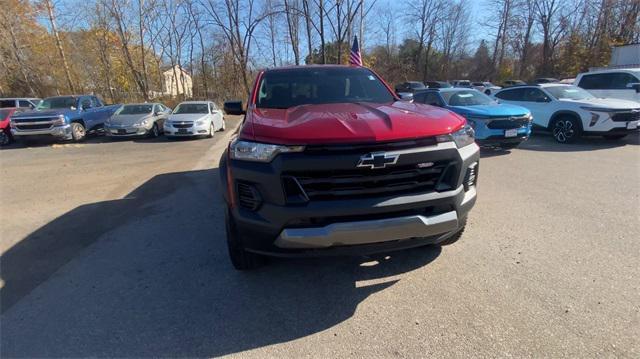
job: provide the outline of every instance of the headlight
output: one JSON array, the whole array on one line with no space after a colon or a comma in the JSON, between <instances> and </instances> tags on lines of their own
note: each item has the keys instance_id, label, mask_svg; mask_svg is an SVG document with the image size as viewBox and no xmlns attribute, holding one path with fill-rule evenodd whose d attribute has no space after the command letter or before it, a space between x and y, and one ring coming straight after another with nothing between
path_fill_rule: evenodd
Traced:
<instances>
[{"instance_id":1,"label":"headlight","mask_svg":"<svg viewBox=\"0 0 640 359\"><path fill-rule=\"evenodd\" d=\"M296 152L301 152L304 150L304 146L287 146L259 143L239 140L235 140L230 144L229 151L231 159L260 162L269 162L279 154L281 153Z\"/></svg>"},{"instance_id":2,"label":"headlight","mask_svg":"<svg viewBox=\"0 0 640 359\"><path fill-rule=\"evenodd\" d=\"M134 127L146 127L148 125L149 121L146 119L144 119L144 120L138 123L134 124Z\"/></svg>"},{"instance_id":3,"label":"headlight","mask_svg":"<svg viewBox=\"0 0 640 359\"><path fill-rule=\"evenodd\" d=\"M475 142L475 132L472 127L467 124L461 129L449 135L445 135L437 136L437 142L445 142L454 141L457 147L461 148L471 144Z\"/></svg>"},{"instance_id":4,"label":"headlight","mask_svg":"<svg viewBox=\"0 0 640 359\"><path fill-rule=\"evenodd\" d=\"M59 114L55 120L53 120L53 125L56 126L60 126L65 125L66 121L65 120L65 116L61 114L60 116Z\"/></svg>"},{"instance_id":5,"label":"headlight","mask_svg":"<svg viewBox=\"0 0 640 359\"><path fill-rule=\"evenodd\" d=\"M580 108L587 111L592 112L615 112L620 110L610 108L594 107L585 106L581 106Z\"/></svg>"},{"instance_id":6,"label":"headlight","mask_svg":"<svg viewBox=\"0 0 640 359\"><path fill-rule=\"evenodd\" d=\"M197 126L201 126L205 124L205 120L197 120L195 124Z\"/></svg>"}]
</instances>

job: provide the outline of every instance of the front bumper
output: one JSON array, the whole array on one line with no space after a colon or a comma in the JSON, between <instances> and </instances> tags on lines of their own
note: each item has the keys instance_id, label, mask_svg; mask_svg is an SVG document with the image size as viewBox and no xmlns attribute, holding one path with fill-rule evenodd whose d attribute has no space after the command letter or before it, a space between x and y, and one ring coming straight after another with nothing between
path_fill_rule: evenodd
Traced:
<instances>
[{"instance_id":1,"label":"front bumper","mask_svg":"<svg viewBox=\"0 0 640 359\"><path fill-rule=\"evenodd\" d=\"M133 137L144 136L148 134L151 129L152 128L138 127L129 126L131 127L108 126L105 126L104 129L105 135L113 137Z\"/></svg>"},{"instance_id":2,"label":"front bumper","mask_svg":"<svg viewBox=\"0 0 640 359\"><path fill-rule=\"evenodd\" d=\"M528 139L531 133L531 124L514 129L494 129L488 128L486 124L483 121L479 120L474 122L473 127L475 132L476 142L482 145L502 143L515 143L524 141ZM507 131L510 131L511 136L507 137ZM515 130L515 137L513 134L513 130Z\"/></svg>"},{"instance_id":3,"label":"front bumper","mask_svg":"<svg viewBox=\"0 0 640 359\"><path fill-rule=\"evenodd\" d=\"M197 126L195 125L182 129L173 127L172 125L165 125L163 129L165 135L170 136L187 137L207 135L209 131L209 124L205 124Z\"/></svg>"},{"instance_id":4,"label":"front bumper","mask_svg":"<svg viewBox=\"0 0 640 359\"><path fill-rule=\"evenodd\" d=\"M22 130L15 128L11 128L11 132L14 137L27 136L52 136L56 138L65 139L72 139L71 125L64 125L62 126L53 126L49 128L43 129Z\"/></svg>"},{"instance_id":5,"label":"front bumper","mask_svg":"<svg viewBox=\"0 0 640 359\"><path fill-rule=\"evenodd\" d=\"M240 161L228 160L225 153L221 162L221 178L225 188L229 188L228 177L234 184L237 180L254 183L262 198L262 203L256 210L250 210L238 205L230 205L229 213L237 228L243 245L248 251L277 256L310 256L364 254L396 250L440 242L453 235L463 228L468 213L476 201L476 185L468 186L463 184L468 168L479 161L479 148L475 143L459 150L452 144L443 147L443 152L455 154L458 171L455 175L453 188L445 191L433 191L369 197L360 197L338 200L314 200L297 204L289 204L282 198L283 186L280 182L281 171L286 155L280 155L270 164L255 165ZM336 168L349 159L321 159L311 156L305 160L303 155L298 162L291 155L285 166L303 166L308 169L314 168L314 164L331 166L332 161ZM433 155L440 151L424 152L420 161L433 161ZM229 196L237 196L235 192L225 192L226 203L231 204Z\"/></svg>"}]
</instances>

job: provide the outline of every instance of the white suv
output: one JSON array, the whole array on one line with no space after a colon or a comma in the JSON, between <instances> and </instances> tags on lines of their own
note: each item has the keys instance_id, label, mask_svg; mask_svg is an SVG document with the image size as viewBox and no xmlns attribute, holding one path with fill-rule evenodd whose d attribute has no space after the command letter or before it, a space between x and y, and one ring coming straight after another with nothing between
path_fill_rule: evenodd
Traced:
<instances>
[{"instance_id":1,"label":"white suv","mask_svg":"<svg viewBox=\"0 0 640 359\"><path fill-rule=\"evenodd\" d=\"M601 135L607 138L614 139L622 138L631 132L637 131L640 119L640 104L632 101L596 98L588 92L576 86L563 84L551 83L545 84L520 86L507 88L496 92L494 96L499 102L519 105L530 110L533 117L533 127L546 129L552 132L553 136L558 142L567 143L572 141L581 135Z\"/></svg>"},{"instance_id":2,"label":"white suv","mask_svg":"<svg viewBox=\"0 0 640 359\"><path fill-rule=\"evenodd\" d=\"M636 101L640 104L640 68L631 68L627 69L611 69L582 73L578 75L574 83L578 86L589 91L596 97L613 98Z\"/></svg>"}]
</instances>

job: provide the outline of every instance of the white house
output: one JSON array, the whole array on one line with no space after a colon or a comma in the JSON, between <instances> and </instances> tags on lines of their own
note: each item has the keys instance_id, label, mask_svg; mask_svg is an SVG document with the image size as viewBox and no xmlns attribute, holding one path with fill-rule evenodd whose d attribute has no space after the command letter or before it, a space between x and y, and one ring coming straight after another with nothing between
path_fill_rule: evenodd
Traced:
<instances>
[{"instance_id":1,"label":"white house","mask_svg":"<svg viewBox=\"0 0 640 359\"><path fill-rule=\"evenodd\" d=\"M176 65L172 68L170 68L163 72L163 80L164 78L163 91L164 95L168 95L175 97L178 95L183 95L187 98L193 97L193 82L191 77L188 72L178 65Z\"/></svg>"}]
</instances>

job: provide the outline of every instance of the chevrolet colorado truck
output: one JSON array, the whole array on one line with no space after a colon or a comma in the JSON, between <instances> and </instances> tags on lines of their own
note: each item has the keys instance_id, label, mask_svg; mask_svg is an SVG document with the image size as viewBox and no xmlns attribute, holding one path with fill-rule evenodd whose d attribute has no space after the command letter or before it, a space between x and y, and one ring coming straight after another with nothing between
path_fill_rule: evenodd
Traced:
<instances>
[{"instance_id":1,"label":"chevrolet colorado truck","mask_svg":"<svg viewBox=\"0 0 640 359\"><path fill-rule=\"evenodd\" d=\"M371 70L361 67L329 65L269 69L259 73L251 93L244 120L236 138L232 139L221 159L220 172L226 206L227 243L231 262L237 270L253 269L263 263L265 255L279 256L362 255L429 245L446 245L457 241L465 227L467 215L475 203L480 149L475 143L472 129L461 116L442 108L401 101L388 85Z\"/></svg>"},{"instance_id":2,"label":"chevrolet colorado truck","mask_svg":"<svg viewBox=\"0 0 640 359\"><path fill-rule=\"evenodd\" d=\"M34 110L13 115L10 120L11 132L14 138L22 138L34 136L52 136L59 139L78 141L83 141L87 133L99 131L103 129L104 122L111 117L115 111L119 109L120 105L105 106L96 96L88 95L78 96L57 96L44 99Z\"/></svg>"}]
</instances>

